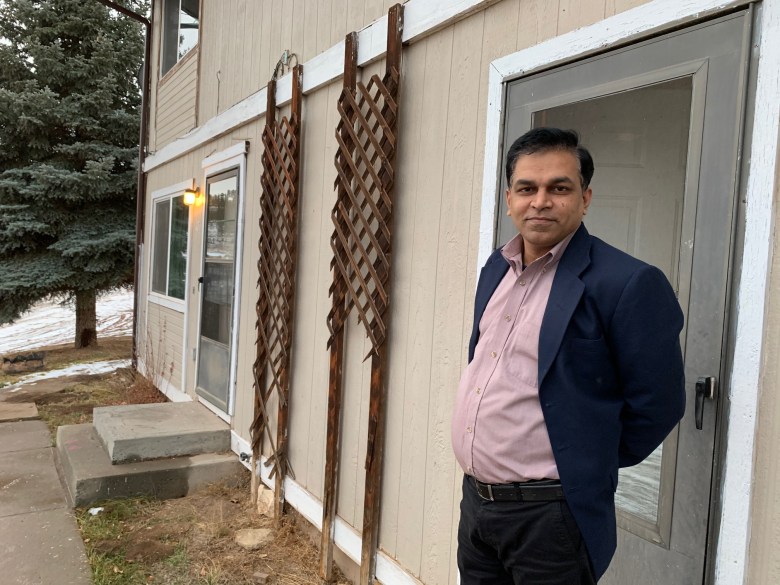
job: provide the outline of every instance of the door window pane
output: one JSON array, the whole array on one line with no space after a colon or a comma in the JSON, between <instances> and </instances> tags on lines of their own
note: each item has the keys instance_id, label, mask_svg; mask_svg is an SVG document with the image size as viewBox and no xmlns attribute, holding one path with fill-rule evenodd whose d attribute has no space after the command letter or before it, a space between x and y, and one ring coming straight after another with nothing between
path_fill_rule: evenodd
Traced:
<instances>
[{"instance_id":1,"label":"door window pane","mask_svg":"<svg viewBox=\"0 0 780 585\"><path fill-rule=\"evenodd\" d=\"M692 77L673 80L585 101L537 111L533 115L533 127L550 126L576 130L593 156L596 169L592 180L593 198L584 222L590 233L627 252L661 269L677 291L679 276L679 260L692 96ZM664 481L661 465L666 454L662 444L645 462L634 467L621 469L616 501L618 508L652 523L657 523L662 490L673 490L673 476Z\"/></svg>"},{"instance_id":2,"label":"door window pane","mask_svg":"<svg viewBox=\"0 0 780 585\"><path fill-rule=\"evenodd\" d=\"M227 263L210 262L205 264L204 282L205 288L203 299L201 335L210 339L227 345L230 340L233 288L233 262Z\"/></svg>"},{"instance_id":3,"label":"door window pane","mask_svg":"<svg viewBox=\"0 0 780 585\"><path fill-rule=\"evenodd\" d=\"M235 249L236 223L238 198L237 193L237 179L236 176L209 183L208 203L206 258L210 260L230 260L234 259Z\"/></svg>"}]
</instances>

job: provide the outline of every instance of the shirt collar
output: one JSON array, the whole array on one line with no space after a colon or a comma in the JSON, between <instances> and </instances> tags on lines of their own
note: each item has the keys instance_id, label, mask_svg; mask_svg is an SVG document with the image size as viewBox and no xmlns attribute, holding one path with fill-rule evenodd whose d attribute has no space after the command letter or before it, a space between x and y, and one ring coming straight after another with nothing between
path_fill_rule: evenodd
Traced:
<instances>
[{"instance_id":1,"label":"shirt collar","mask_svg":"<svg viewBox=\"0 0 780 585\"><path fill-rule=\"evenodd\" d=\"M516 273L518 274L524 270L523 261L524 241L519 233L502 248L501 253ZM574 230L545 254L532 263L549 268L557 264L577 230Z\"/></svg>"}]
</instances>

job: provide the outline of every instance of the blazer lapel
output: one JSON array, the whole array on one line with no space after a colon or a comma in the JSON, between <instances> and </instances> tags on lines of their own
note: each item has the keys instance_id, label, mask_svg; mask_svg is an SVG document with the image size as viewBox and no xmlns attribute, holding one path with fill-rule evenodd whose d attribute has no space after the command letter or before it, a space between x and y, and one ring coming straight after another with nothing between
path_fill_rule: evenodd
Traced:
<instances>
[{"instance_id":1,"label":"blazer lapel","mask_svg":"<svg viewBox=\"0 0 780 585\"><path fill-rule=\"evenodd\" d=\"M558 265L543 318L539 337L538 387L541 388L542 383L550 368L555 357L558 353L565 331L584 290L584 285L579 276L590 263L590 237L585 227L581 225L567 247Z\"/></svg>"},{"instance_id":2,"label":"blazer lapel","mask_svg":"<svg viewBox=\"0 0 780 585\"><path fill-rule=\"evenodd\" d=\"M476 321L479 322L490 299L509 268L509 264L499 251L483 268L482 281L476 296L476 309L475 314L477 317Z\"/></svg>"},{"instance_id":3,"label":"blazer lapel","mask_svg":"<svg viewBox=\"0 0 780 585\"><path fill-rule=\"evenodd\" d=\"M475 298L475 310L471 336L469 343L468 357L469 363L473 358L475 350L479 337L479 324L485 309L493 293L508 269L509 265L498 250L488 260L481 272Z\"/></svg>"}]
</instances>

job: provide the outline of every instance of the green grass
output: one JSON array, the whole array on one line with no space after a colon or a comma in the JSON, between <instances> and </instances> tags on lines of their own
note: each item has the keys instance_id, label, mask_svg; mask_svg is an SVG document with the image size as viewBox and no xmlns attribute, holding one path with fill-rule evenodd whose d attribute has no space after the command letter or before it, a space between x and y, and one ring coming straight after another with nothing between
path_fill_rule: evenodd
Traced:
<instances>
[{"instance_id":1,"label":"green grass","mask_svg":"<svg viewBox=\"0 0 780 585\"><path fill-rule=\"evenodd\" d=\"M129 562L125 557L124 537L129 521L152 508L159 506L159 502L146 498L128 498L93 504L92 508L103 507L104 510L92 516L87 507L76 509L76 515L91 567L94 585L140 585L148 583L143 566L136 563Z\"/></svg>"},{"instance_id":2,"label":"green grass","mask_svg":"<svg viewBox=\"0 0 780 585\"><path fill-rule=\"evenodd\" d=\"M90 558L90 562L92 571L92 577L94 585L141 585L147 583L146 577L139 566L129 563L120 555L102 555L98 558Z\"/></svg>"},{"instance_id":3,"label":"green grass","mask_svg":"<svg viewBox=\"0 0 780 585\"><path fill-rule=\"evenodd\" d=\"M190 559L186 547L182 545L179 545L171 556L165 559L164 563L169 566L172 570L186 572L188 569L190 563Z\"/></svg>"}]
</instances>

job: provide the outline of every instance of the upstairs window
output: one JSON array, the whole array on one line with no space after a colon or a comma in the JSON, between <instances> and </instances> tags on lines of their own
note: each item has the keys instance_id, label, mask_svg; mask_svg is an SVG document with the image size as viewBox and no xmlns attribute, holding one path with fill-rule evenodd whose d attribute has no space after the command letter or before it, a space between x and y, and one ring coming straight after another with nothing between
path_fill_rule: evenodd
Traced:
<instances>
[{"instance_id":1,"label":"upstairs window","mask_svg":"<svg viewBox=\"0 0 780 585\"><path fill-rule=\"evenodd\" d=\"M175 64L197 45L199 34L199 0L163 0L162 7L163 14L162 24L161 75L165 75Z\"/></svg>"}]
</instances>

